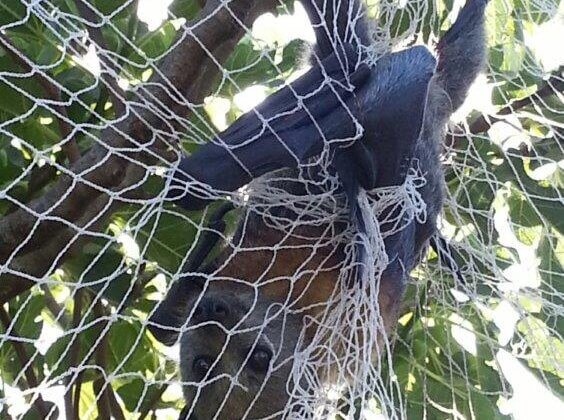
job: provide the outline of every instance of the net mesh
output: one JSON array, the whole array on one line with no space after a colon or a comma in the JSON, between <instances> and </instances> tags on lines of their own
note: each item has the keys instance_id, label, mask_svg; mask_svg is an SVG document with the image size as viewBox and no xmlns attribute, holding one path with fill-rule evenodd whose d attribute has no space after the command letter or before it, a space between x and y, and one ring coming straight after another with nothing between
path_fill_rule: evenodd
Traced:
<instances>
[{"instance_id":1,"label":"net mesh","mask_svg":"<svg viewBox=\"0 0 564 420\"><path fill-rule=\"evenodd\" d=\"M428 218L421 191L427 180L414 160L402 184L359 192L358 205L366 229L361 232L349 223L349 209L337 176L331 169L331 140L322 152L293 171L280 171L258 178L230 195L193 180L189 188L214 202L202 211L185 211L168 199L182 153L191 154L278 88L303 74L314 32L301 5L292 1L212 0L136 1L4 0L0 5L0 414L14 418L199 418L457 418L559 418L564 376L562 238L563 56L558 41L564 37L562 4L555 0L491 0L486 10L487 66L450 122L441 155L445 176L445 204L437 223L442 237L410 274L396 317L385 312L383 271L391 262L384 240ZM418 43L433 47L440 35L451 26L464 2L369 0L366 14L375 24L369 62L377 63L384 52ZM179 326L150 321L171 296ZM164 346L148 328L158 326L172 339ZM348 144L363 134L359 121L357 136L334 141ZM351 15L347 24L354 28L361 16Z\"/></svg>"}]
</instances>

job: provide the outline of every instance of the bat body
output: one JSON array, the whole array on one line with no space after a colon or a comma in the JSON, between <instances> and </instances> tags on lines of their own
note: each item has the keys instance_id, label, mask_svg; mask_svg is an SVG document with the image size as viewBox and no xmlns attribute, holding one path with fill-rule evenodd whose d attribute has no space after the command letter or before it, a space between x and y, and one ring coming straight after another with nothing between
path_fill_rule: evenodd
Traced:
<instances>
[{"instance_id":1,"label":"bat body","mask_svg":"<svg viewBox=\"0 0 564 420\"><path fill-rule=\"evenodd\" d=\"M169 344L176 341L183 325L195 323L193 313L207 297L235 305L233 296L240 296L250 314L246 322L260 320L273 328L254 334L258 341L265 337L273 343L272 334L285 337L278 345L278 354L292 355L303 317L314 316L327 308L327 302L334 293L345 258L343 245L337 245L348 226L364 234L365 223L358 201L359 191L402 184L414 162L425 182L418 190L425 205L426 219L410 220L403 228L385 238L384 244L389 263L379 278L378 302L386 333L391 331L397 320L400 302L409 273L418 263L436 229L435 222L443 201L443 176L439 156L447 122L452 112L461 105L471 84L482 67L485 58L483 23L486 0L468 0L453 25L437 45L437 59L426 47L416 46L382 56L374 65L367 64L365 51L371 42L361 3L357 0L341 0L329 11L332 1L317 0L303 2L316 31L317 43L312 56L313 68L299 79L275 93L193 154L181 160L169 197L187 209L200 209L220 193L231 192L256 178L283 169L284 177L303 180L303 172L293 168L309 166L311 179L317 179L315 160L322 153L329 158L329 171L337 176L348 207L348 221L335 223L297 223L290 229L275 228L265 217L250 210L243 214L236 235L203 271L212 280L209 285L190 276L174 286L151 318L151 329L158 339ZM268 392L226 393L229 389L212 382L205 385L206 392L194 394L194 384L201 380L189 366L204 353L221 364L243 351L251 355L256 346L244 349L235 344L228 344L219 356L208 355L207 348L216 348L217 342L202 329L190 329L181 336L182 375L189 413L200 419L211 413L206 407L222 404L222 413L244 412L249 419L262 416L274 388L283 396L286 390L277 381L288 376L288 371L277 371L274 383L258 375L246 377L263 385ZM264 312L273 305L282 305L291 321L288 329L265 321ZM281 205L271 215L292 220L307 217ZM291 182L279 184L283 190L294 195L307 194L308 190ZM224 325L234 320L227 316L215 323ZM316 333L312 329L305 331L306 342ZM388 214L384 213L379 221L385 225ZM273 351L272 364L281 361ZM224 414L217 418L240 418ZM269 411L276 414L278 406Z\"/></svg>"}]
</instances>

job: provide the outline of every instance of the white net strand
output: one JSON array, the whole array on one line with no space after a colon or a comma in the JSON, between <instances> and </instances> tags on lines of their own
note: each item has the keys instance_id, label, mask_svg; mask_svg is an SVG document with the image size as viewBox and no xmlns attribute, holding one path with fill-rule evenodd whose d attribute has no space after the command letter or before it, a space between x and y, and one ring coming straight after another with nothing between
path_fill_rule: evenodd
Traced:
<instances>
[{"instance_id":1,"label":"white net strand","mask_svg":"<svg viewBox=\"0 0 564 420\"><path fill-rule=\"evenodd\" d=\"M400 222L408 224L416 217L420 219L425 210L425 203L412 199L417 196L416 185L422 186L424 179L413 169L402 187L387 187L371 191L369 195L361 195L359 202L368 227L366 234L356 239L352 237L345 238L347 258L339 280L340 287L327 305L328 310L308 322L316 326L316 334L312 341L297 345L305 348L296 354L292 382L296 384L295 405L302 407L311 407L311 412L302 413L303 418L309 418L317 413L329 412L338 413L336 398L348 394L352 405L356 396L376 398L381 407L389 407L388 384L381 382L379 365L371 362L375 356L378 361L390 353L390 343L386 336L378 302L380 276L388 264L388 257L383 246L383 238L394 234L402 228L397 226ZM363 263L362 278L356 278L355 255L355 241L360 241L367 251L368 259ZM392 228L381 231L377 217L385 211L400 207L402 211L388 213L395 215L393 220L383 221ZM312 400L312 390L321 387L323 391L319 401ZM350 287L351 279L367 287ZM387 417L395 419L395 414L387 413ZM329 384L342 384L340 388ZM333 400L333 408L328 398Z\"/></svg>"},{"instance_id":2,"label":"white net strand","mask_svg":"<svg viewBox=\"0 0 564 420\"><path fill-rule=\"evenodd\" d=\"M367 231L359 233L349 223L348 206L330 164L335 144L348 145L362 137L364 129L342 97L338 98L357 130L350 138L326 139L321 125L303 104L326 87L350 89L326 75L322 86L303 96L293 90L299 106L272 119L256 114L265 132L272 131L275 120L305 110L324 139L324 150L294 172L281 171L255 180L235 194L211 188L178 169L180 150L190 153L210 141L230 150L216 133L242 113L232 98L256 82L271 92L298 72L304 45L275 39L284 28L273 25L270 41L256 40L251 17L267 11L290 18L305 11L291 2L175 0L152 32L137 17L137 1L8 1L0 5L0 220L0 418L176 418L184 405L186 413L208 413L210 418L492 418L500 413L518 418L551 417L562 410L563 351L562 332L562 71L563 59L554 41L562 31L562 6L556 1L519 2L492 0L487 12L488 54L487 79L480 78L465 104L455 117L464 123L450 127L443 155L447 195L438 228L446 241L428 253L410 276L395 332L389 333L379 301L384 269L392 262L383 240L428 217L421 191L426 179L414 161L403 184L359 193L359 208ZM464 2L394 1L368 1L367 17L377 20L367 60L373 66L389 48L402 48L417 41L431 46L450 25ZM189 213L172 204L166 195L181 176L189 178L182 191L212 201L230 199L238 209L224 217L226 230L208 224L214 208ZM176 337L176 346L167 350L148 330L159 303L179 285L189 289L188 297L178 293L184 318L180 326L160 325ZM300 303L335 266L328 249L343 249L335 284L325 300L303 308ZM173 65L184 45L201 68L190 86L181 86ZM204 345L209 369L202 380L180 379L178 357L191 370ZM206 303L224 302L235 324L217 320L199 321ZM219 243L199 266L190 266L208 232L219 236ZM211 46L209 33L219 27L234 34ZM254 383L250 370L261 368L265 355L271 357L266 374ZM349 15L351 41L358 43L355 30L363 15ZM287 297L276 303L268 292L287 284ZM247 139L245 145L260 142L257 136Z\"/></svg>"}]
</instances>

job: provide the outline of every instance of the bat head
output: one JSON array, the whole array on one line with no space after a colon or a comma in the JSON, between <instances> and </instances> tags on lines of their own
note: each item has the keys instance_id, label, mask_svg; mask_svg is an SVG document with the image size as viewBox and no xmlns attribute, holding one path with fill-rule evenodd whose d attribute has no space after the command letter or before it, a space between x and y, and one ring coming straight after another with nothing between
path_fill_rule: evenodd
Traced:
<instances>
[{"instance_id":1,"label":"bat head","mask_svg":"<svg viewBox=\"0 0 564 420\"><path fill-rule=\"evenodd\" d=\"M180 363L186 407L185 412L198 420L212 418L217 414L220 418L267 417L283 411L288 400L286 386L292 367L294 353L301 329L301 317L284 310L282 305L260 297L254 293L229 291L210 288L192 301L192 315L180 340Z\"/></svg>"}]
</instances>

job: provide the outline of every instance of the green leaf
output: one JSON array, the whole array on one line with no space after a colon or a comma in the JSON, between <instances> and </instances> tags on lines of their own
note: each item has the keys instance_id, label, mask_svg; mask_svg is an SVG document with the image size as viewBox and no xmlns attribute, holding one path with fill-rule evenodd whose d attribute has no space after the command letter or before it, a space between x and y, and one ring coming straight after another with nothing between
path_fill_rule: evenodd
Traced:
<instances>
[{"instance_id":1,"label":"green leaf","mask_svg":"<svg viewBox=\"0 0 564 420\"><path fill-rule=\"evenodd\" d=\"M29 100L15 89L4 82L0 81L0 110L7 115L1 119L5 121L9 118L20 116L30 109L32 105L30 100Z\"/></svg>"},{"instance_id":2,"label":"green leaf","mask_svg":"<svg viewBox=\"0 0 564 420\"><path fill-rule=\"evenodd\" d=\"M118 387L117 391L127 410L132 413L144 402L152 400L160 390L159 386L154 384L152 385L146 384L144 380L140 378L136 378L129 381L123 385Z\"/></svg>"},{"instance_id":3,"label":"green leaf","mask_svg":"<svg viewBox=\"0 0 564 420\"><path fill-rule=\"evenodd\" d=\"M159 364L159 359L157 353L153 350L153 346L151 341L143 331L140 321L128 321L120 320L112 324L108 337L108 352L107 371L126 372L135 372L143 374L147 372L155 372Z\"/></svg>"},{"instance_id":4,"label":"green leaf","mask_svg":"<svg viewBox=\"0 0 564 420\"><path fill-rule=\"evenodd\" d=\"M140 231L137 239L141 248L147 246L145 255L149 260L158 262L161 267L171 272L175 272L179 267L182 260L192 245L197 231L197 227L201 218L201 213L197 212L187 213L183 211L179 214L180 208L174 207L174 213L164 212L157 216L151 218Z\"/></svg>"},{"instance_id":5,"label":"green leaf","mask_svg":"<svg viewBox=\"0 0 564 420\"><path fill-rule=\"evenodd\" d=\"M108 247L98 243L90 243L84 245L80 256L66 261L62 268L68 278L73 280L80 279L82 284L87 284L89 288L97 293L101 293L106 299L117 305L130 295L133 289L132 269L129 267L123 254L117 247L113 246Z\"/></svg>"},{"instance_id":6,"label":"green leaf","mask_svg":"<svg viewBox=\"0 0 564 420\"><path fill-rule=\"evenodd\" d=\"M17 0L9 0L0 2L0 26L7 25L19 21L25 21L26 12L27 8L25 4Z\"/></svg>"},{"instance_id":7,"label":"green leaf","mask_svg":"<svg viewBox=\"0 0 564 420\"><path fill-rule=\"evenodd\" d=\"M68 117L72 119L75 123L81 123L87 121L91 115L91 109L96 103L100 95L99 81L97 82L95 77L85 69L79 66L75 66L67 69L59 73L56 78L71 94L78 94L77 99L73 99L67 94L62 94L62 99L66 101L70 101L70 105L65 107Z\"/></svg>"},{"instance_id":8,"label":"green leaf","mask_svg":"<svg viewBox=\"0 0 564 420\"><path fill-rule=\"evenodd\" d=\"M176 30L171 22L167 21L158 29L148 33L142 37L140 39L136 44L138 48L142 51L143 55L135 51L128 59L140 64L145 64L147 59L157 58L165 52L170 46L176 34Z\"/></svg>"},{"instance_id":9,"label":"green leaf","mask_svg":"<svg viewBox=\"0 0 564 420\"><path fill-rule=\"evenodd\" d=\"M532 0L514 0L515 7L518 12L518 16L520 20L525 20L539 24L544 23L555 17L558 11L559 1L554 0L550 0L543 2L539 2Z\"/></svg>"},{"instance_id":10,"label":"green leaf","mask_svg":"<svg viewBox=\"0 0 564 420\"><path fill-rule=\"evenodd\" d=\"M252 39L247 36L240 41L236 48L227 61L224 67L230 74L230 80L224 80L218 95L231 98L236 94L248 87L255 84L260 84L272 87L278 86L282 83L281 76L291 71L294 67L301 52L304 48L304 41L300 40L293 40L281 50L282 59L277 60L277 50L263 50L257 49Z\"/></svg>"},{"instance_id":11,"label":"green leaf","mask_svg":"<svg viewBox=\"0 0 564 420\"><path fill-rule=\"evenodd\" d=\"M195 18L197 13L201 10L201 7L198 0L176 0L172 2L169 8L170 12L175 16L184 18L187 20L191 20Z\"/></svg>"}]
</instances>

